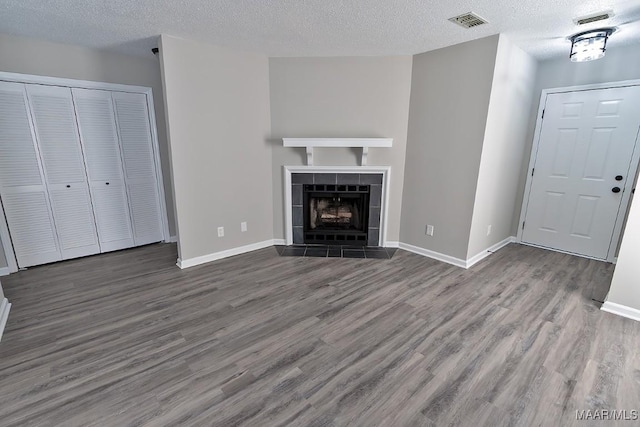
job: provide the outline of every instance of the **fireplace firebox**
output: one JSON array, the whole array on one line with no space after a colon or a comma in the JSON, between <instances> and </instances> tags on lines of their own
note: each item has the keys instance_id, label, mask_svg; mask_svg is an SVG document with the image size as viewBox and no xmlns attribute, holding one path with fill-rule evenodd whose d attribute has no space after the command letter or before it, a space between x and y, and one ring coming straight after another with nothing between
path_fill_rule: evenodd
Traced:
<instances>
[{"instance_id":1,"label":"fireplace firebox","mask_svg":"<svg viewBox=\"0 0 640 427\"><path fill-rule=\"evenodd\" d=\"M308 244L329 244L366 246L369 214L370 185L365 185L306 184L303 188L304 242Z\"/></svg>"}]
</instances>

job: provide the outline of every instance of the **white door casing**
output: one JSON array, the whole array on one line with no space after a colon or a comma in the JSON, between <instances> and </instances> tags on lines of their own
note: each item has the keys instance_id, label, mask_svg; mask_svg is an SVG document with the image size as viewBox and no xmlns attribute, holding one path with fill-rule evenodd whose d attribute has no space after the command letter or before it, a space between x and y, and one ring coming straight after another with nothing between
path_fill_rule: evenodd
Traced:
<instances>
[{"instance_id":1,"label":"white door casing","mask_svg":"<svg viewBox=\"0 0 640 427\"><path fill-rule=\"evenodd\" d=\"M121 153L115 121L111 92L100 90L81 89L73 88L72 92L82 147L84 155L100 245L102 253L134 246L134 242L121 158Z\"/></svg>"},{"instance_id":2,"label":"white door casing","mask_svg":"<svg viewBox=\"0 0 640 427\"><path fill-rule=\"evenodd\" d=\"M34 123L35 132L48 188L60 247L63 259L67 259L99 253L100 249L82 151L75 116L70 88L35 85L26 85L27 94Z\"/></svg>"},{"instance_id":3,"label":"white door casing","mask_svg":"<svg viewBox=\"0 0 640 427\"><path fill-rule=\"evenodd\" d=\"M545 119L539 121L537 142L534 146L522 217L521 242L602 260L611 260L616 247L622 220L635 174L638 153L635 149L640 123L640 86L624 86L604 89L578 90L547 94L541 103ZM617 187L621 190L616 193L611 190Z\"/></svg>"},{"instance_id":4,"label":"white door casing","mask_svg":"<svg viewBox=\"0 0 640 427\"><path fill-rule=\"evenodd\" d=\"M12 259L14 254L18 265L22 267L58 261L62 259L46 185L27 105L25 85L20 83L0 82L0 197L7 222L13 233L10 237L14 251L6 253L10 265L16 262ZM9 233L3 233L3 242L5 246Z\"/></svg>"}]
</instances>

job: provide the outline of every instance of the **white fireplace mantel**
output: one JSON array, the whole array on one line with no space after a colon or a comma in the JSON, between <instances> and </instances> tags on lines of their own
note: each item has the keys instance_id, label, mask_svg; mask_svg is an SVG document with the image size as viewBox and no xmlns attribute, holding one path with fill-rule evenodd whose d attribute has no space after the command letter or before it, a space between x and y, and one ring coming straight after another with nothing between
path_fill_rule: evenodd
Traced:
<instances>
[{"instance_id":1,"label":"white fireplace mantel","mask_svg":"<svg viewBox=\"0 0 640 427\"><path fill-rule=\"evenodd\" d=\"M393 138L283 138L283 147L302 147L306 148L307 158L307 166L313 166L313 149L316 147L331 147L362 148L361 166L367 166L368 149L371 147L392 147Z\"/></svg>"}]
</instances>

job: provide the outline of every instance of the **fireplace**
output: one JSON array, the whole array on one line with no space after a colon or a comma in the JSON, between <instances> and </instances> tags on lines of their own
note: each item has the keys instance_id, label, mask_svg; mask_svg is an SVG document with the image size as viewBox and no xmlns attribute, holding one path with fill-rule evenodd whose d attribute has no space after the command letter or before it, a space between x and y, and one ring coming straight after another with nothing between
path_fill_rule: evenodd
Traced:
<instances>
[{"instance_id":1,"label":"fireplace","mask_svg":"<svg viewBox=\"0 0 640 427\"><path fill-rule=\"evenodd\" d=\"M367 244L370 185L364 185L307 184L303 188L304 240L304 244L328 244L365 246Z\"/></svg>"},{"instance_id":2,"label":"fireplace","mask_svg":"<svg viewBox=\"0 0 640 427\"><path fill-rule=\"evenodd\" d=\"M387 168L371 168L365 172L364 168L356 168L353 172L345 170L338 172L313 170L306 167L296 167L297 170L290 174L288 196L284 198L288 203L288 233L286 241L288 245L320 244L330 246L367 246L374 247L381 246L383 202L387 192L383 190Z\"/></svg>"}]
</instances>

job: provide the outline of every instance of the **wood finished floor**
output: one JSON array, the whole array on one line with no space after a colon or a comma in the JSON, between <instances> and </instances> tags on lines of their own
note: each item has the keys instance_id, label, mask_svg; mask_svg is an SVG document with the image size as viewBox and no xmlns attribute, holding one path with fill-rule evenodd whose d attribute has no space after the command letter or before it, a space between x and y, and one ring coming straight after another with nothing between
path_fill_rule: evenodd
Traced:
<instances>
[{"instance_id":1,"label":"wood finished floor","mask_svg":"<svg viewBox=\"0 0 640 427\"><path fill-rule=\"evenodd\" d=\"M279 257L274 247L182 271L175 266L176 245L157 245L34 268L2 279L6 294L13 306L0 348L0 425L135 426L219 425L292 426L589 425L575 420L575 409L640 409L640 323L599 311L592 299L605 297L613 268L607 264L512 244L467 271L399 250L391 260Z\"/></svg>"}]
</instances>

